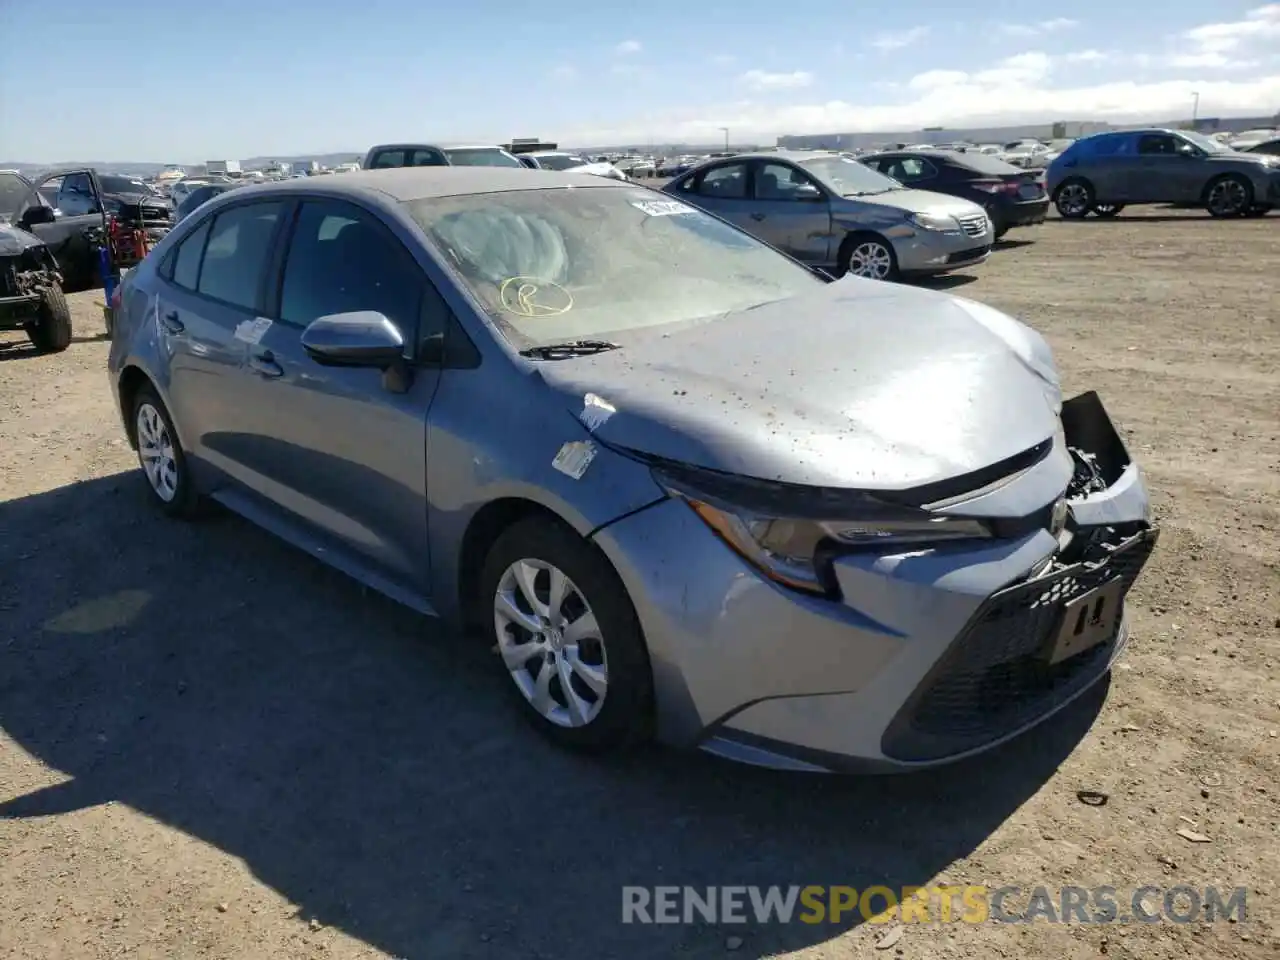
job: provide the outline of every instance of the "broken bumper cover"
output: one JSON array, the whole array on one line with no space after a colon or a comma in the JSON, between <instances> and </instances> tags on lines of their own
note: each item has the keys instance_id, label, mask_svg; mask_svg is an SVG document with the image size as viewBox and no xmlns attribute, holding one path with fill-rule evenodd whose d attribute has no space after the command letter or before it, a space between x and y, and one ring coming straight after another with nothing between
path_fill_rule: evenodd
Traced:
<instances>
[{"instance_id":1,"label":"broken bumper cover","mask_svg":"<svg viewBox=\"0 0 1280 960\"><path fill-rule=\"evenodd\" d=\"M1089 492L1080 493L1076 477L1067 489L1073 520L1056 536L1047 525L1011 538L900 552L856 552L833 560L839 600L805 595L768 581L715 538L685 504L672 499L602 530L596 539L614 561L633 599L649 645L658 706L658 731L662 739L757 765L812 771L898 770L931 766L978 753L1016 736L1055 713L1103 677L1126 643L1129 628L1120 606L1073 655L1063 656L1061 643L1080 599L1100 589L1120 603L1142 570L1157 540L1144 483L1095 394L1086 394L1063 405L1065 445L1090 452L1095 471ZM1062 459L1048 458L1030 472L1061 470Z\"/></svg>"}]
</instances>

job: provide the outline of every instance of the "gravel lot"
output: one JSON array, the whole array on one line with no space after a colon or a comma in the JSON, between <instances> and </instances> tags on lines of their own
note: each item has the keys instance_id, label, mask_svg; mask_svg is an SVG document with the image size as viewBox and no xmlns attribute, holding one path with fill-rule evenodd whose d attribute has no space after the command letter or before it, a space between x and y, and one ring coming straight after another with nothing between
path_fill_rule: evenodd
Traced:
<instances>
[{"instance_id":1,"label":"gravel lot","mask_svg":"<svg viewBox=\"0 0 1280 960\"><path fill-rule=\"evenodd\" d=\"M37 358L19 336L0 333L0 958L590 957L763 956L1256 958L1280 956L1280 739L1280 217L1225 223L1164 211L1024 229L969 281L944 284L1028 319L1052 340L1070 390L1098 389L1145 465L1165 534L1131 601L1136 638L1119 671L1068 715L988 757L934 774L873 779L787 777L654 749L621 764L588 763L548 748L507 712L489 654L392 605L230 516L190 526L164 521L148 506L106 384L99 292L74 295L77 340L65 355ZM652 927L620 924L622 884L914 884L1248 886L1247 922L1185 925L908 925L894 948L876 950L884 926ZM1081 804L1079 790L1107 793L1105 806ZM1177 830L1195 829L1210 841L1190 843Z\"/></svg>"}]
</instances>

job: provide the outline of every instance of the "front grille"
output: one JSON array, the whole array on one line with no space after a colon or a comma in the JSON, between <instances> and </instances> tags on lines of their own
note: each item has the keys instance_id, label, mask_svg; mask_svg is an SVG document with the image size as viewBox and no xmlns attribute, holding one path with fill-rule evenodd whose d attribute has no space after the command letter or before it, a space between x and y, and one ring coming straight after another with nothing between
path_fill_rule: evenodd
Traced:
<instances>
[{"instance_id":1,"label":"front grille","mask_svg":"<svg viewBox=\"0 0 1280 960\"><path fill-rule=\"evenodd\" d=\"M974 237L983 235L986 231L988 222L986 216L982 214L959 217L957 218L964 233L969 236Z\"/></svg>"},{"instance_id":2,"label":"front grille","mask_svg":"<svg viewBox=\"0 0 1280 960\"><path fill-rule=\"evenodd\" d=\"M947 259L947 264L957 264L967 262L978 259L989 254L992 248L990 245L985 245L950 254Z\"/></svg>"},{"instance_id":3,"label":"front grille","mask_svg":"<svg viewBox=\"0 0 1280 960\"><path fill-rule=\"evenodd\" d=\"M1028 725L1085 688L1107 665L1118 641L1118 631L1105 642L1051 665L1043 652L1057 632L1064 604L1117 577L1122 581L1122 594L1126 596L1151 554L1159 533L1152 527L1119 542L1102 562L1079 562L1038 578L1005 588L988 599L913 694L886 731L882 744L885 754L906 762L938 759L975 749Z\"/></svg>"}]
</instances>

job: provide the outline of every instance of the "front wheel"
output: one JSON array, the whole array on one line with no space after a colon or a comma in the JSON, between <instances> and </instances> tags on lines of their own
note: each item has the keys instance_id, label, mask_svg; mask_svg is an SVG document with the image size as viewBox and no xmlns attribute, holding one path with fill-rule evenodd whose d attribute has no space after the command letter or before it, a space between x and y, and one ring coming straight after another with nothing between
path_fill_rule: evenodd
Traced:
<instances>
[{"instance_id":1,"label":"front wheel","mask_svg":"<svg viewBox=\"0 0 1280 960\"><path fill-rule=\"evenodd\" d=\"M1236 175L1227 175L1211 183L1206 190L1205 205L1208 213L1213 217L1224 218L1240 216L1248 212L1253 205L1252 185L1246 180Z\"/></svg>"},{"instance_id":2,"label":"front wheel","mask_svg":"<svg viewBox=\"0 0 1280 960\"><path fill-rule=\"evenodd\" d=\"M1088 182L1081 180L1069 180L1060 186L1054 198L1056 208L1060 216L1065 219L1084 219L1094 206L1094 195L1092 187Z\"/></svg>"},{"instance_id":3,"label":"front wheel","mask_svg":"<svg viewBox=\"0 0 1280 960\"><path fill-rule=\"evenodd\" d=\"M859 235L848 238L842 250L837 275L851 274L863 278L879 280L892 280L897 277L898 267L895 253L891 245L881 237L872 235Z\"/></svg>"},{"instance_id":4,"label":"front wheel","mask_svg":"<svg viewBox=\"0 0 1280 960\"><path fill-rule=\"evenodd\" d=\"M69 306L61 287L56 285L42 287L36 320L26 325L25 329L30 340L37 350L43 353L63 352L68 348L72 339L72 324Z\"/></svg>"},{"instance_id":5,"label":"front wheel","mask_svg":"<svg viewBox=\"0 0 1280 960\"><path fill-rule=\"evenodd\" d=\"M493 544L482 569L478 602L491 609L477 611L493 625L496 649L522 713L542 734L563 746L593 752L622 748L646 739L651 728L652 673L640 624L623 583L602 556L576 532L547 517L531 517L504 531Z\"/></svg>"}]
</instances>

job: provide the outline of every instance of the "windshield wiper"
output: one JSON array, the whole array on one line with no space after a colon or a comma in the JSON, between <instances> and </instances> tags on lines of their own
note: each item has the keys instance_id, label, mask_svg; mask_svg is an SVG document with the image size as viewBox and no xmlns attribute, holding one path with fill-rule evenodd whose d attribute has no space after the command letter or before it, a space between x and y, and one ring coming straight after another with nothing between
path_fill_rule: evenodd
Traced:
<instances>
[{"instance_id":1,"label":"windshield wiper","mask_svg":"<svg viewBox=\"0 0 1280 960\"><path fill-rule=\"evenodd\" d=\"M873 196L883 194L899 188L884 188L876 190L870 190L854 191L849 193L845 193L844 196L851 197Z\"/></svg>"},{"instance_id":2,"label":"windshield wiper","mask_svg":"<svg viewBox=\"0 0 1280 960\"><path fill-rule=\"evenodd\" d=\"M560 343L540 345L524 349L519 352L521 356L537 359L552 360L592 354L620 348L619 344L604 340L585 339Z\"/></svg>"}]
</instances>

